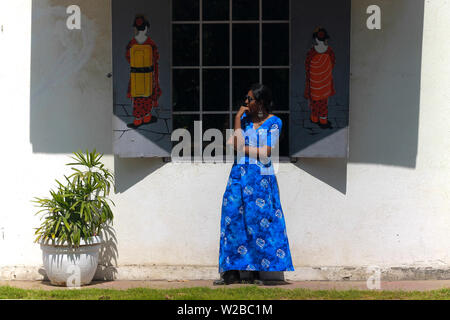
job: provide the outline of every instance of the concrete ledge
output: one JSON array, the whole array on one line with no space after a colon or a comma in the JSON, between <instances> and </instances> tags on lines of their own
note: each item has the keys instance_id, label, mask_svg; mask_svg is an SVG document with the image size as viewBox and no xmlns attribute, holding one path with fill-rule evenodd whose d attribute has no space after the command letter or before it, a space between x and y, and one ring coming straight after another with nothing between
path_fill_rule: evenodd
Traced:
<instances>
[{"instance_id":1,"label":"concrete ledge","mask_svg":"<svg viewBox=\"0 0 450 320\"><path fill-rule=\"evenodd\" d=\"M380 275L380 281L425 280L450 280L450 267L427 267L404 266L400 267L381 267L374 270L367 267L295 267L296 271L292 272L275 272L262 274L263 279L272 280L303 281L365 281L371 277ZM94 280L138 280L145 281L166 280L170 281L179 280L208 280L217 279L219 275L217 266L174 266L140 265L127 265L116 267L99 265ZM47 280L45 270L40 266L5 266L0 268L0 280L4 281L15 280L27 280L32 281ZM245 278L245 272L242 273Z\"/></svg>"}]
</instances>

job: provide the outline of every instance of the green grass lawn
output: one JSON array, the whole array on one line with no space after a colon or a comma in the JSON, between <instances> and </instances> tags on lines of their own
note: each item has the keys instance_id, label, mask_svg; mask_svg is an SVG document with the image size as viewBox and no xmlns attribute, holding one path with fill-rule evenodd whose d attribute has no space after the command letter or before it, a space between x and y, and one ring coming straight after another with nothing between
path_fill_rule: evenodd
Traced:
<instances>
[{"instance_id":1,"label":"green grass lawn","mask_svg":"<svg viewBox=\"0 0 450 320\"><path fill-rule=\"evenodd\" d=\"M7 286L5 287L0 287L0 299L27 299L50 300L312 300L376 300L380 299L385 300L450 300L450 289L446 289L422 292L390 291L370 291L348 290L343 291L331 290L327 290L317 291L305 289L298 289L260 288L256 286L249 286L238 288L222 288L214 289L202 287L164 290L160 289L139 288L124 290L98 289L60 290L44 291L46 290L25 290Z\"/></svg>"}]
</instances>

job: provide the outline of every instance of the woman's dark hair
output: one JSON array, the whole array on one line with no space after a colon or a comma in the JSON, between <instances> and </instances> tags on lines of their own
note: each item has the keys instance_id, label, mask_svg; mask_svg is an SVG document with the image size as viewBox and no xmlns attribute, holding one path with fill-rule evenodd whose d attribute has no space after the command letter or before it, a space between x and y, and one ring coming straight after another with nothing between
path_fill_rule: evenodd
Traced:
<instances>
[{"instance_id":1,"label":"woman's dark hair","mask_svg":"<svg viewBox=\"0 0 450 320\"><path fill-rule=\"evenodd\" d=\"M252 92L256 101L261 102L268 113L271 113L273 105L272 94L272 92L269 87L263 84L256 83L251 86L250 89Z\"/></svg>"}]
</instances>

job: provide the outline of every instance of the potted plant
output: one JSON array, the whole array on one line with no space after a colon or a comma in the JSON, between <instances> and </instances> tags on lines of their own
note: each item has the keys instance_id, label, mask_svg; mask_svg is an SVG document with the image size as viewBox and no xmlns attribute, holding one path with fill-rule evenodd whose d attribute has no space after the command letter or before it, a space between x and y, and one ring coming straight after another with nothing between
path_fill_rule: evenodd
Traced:
<instances>
[{"instance_id":1,"label":"potted plant","mask_svg":"<svg viewBox=\"0 0 450 320\"><path fill-rule=\"evenodd\" d=\"M102 232L113 220L113 215L110 204L114 205L113 201L108 198L111 188L114 184L114 175L104 165L101 161L102 156L94 148L94 152L74 152L72 158L76 161L67 164L73 172L69 177L65 176L65 183L56 180L58 186L56 190L50 190L50 198L34 198L33 202L41 209L36 214L41 214L41 225L37 228L35 233L36 237L35 242L40 243L43 254L44 267L51 283L55 285L78 286L89 284L93 279L98 263L98 256L102 240L101 236Z\"/></svg>"}]
</instances>

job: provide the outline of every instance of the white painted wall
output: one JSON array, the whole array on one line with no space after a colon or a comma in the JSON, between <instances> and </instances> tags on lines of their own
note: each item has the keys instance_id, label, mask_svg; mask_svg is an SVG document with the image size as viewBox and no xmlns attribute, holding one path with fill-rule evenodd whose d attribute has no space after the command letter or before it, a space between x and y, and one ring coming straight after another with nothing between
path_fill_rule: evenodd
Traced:
<instances>
[{"instance_id":1,"label":"white painted wall","mask_svg":"<svg viewBox=\"0 0 450 320\"><path fill-rule=\"evenodd\" d=\"M302 160L297 164L281 164L278 179L293 259L295 267L352 266L427 266L450 268L450 186L450 131L447 123L450 118L450 42L445 39L450 25L450 3L446 0L426 1L421 69L399 72L397 66L410 58L396 56L408 39L408 23L418 23L409 18L407 1L392 0L376 1L357 0L352 2L352 72L350 116L350 161L315 159ZM105 161L117 174L119 192L114 195L119 268L128 265L188 265L216 267L218 262L219 231L221 200L231 165L161 163L160 159L120 159L112 156L112 81L104 76L111 70L111 28L109 0L86 1L36 0L34 9L49 13L52 7L75 3L80 4L94 40L94 46L75 73L56 75L57 79L43 87L38 86L54 66L58 55L67 52L67 46L56 33L50 35L53 57L30 52L32 0L0 1L0 47L0 97L4 115L2 132L0 165L2 169L0 188L2 207L0 211L0 266L25 266L36 267L42 264L40 247L33 243L33 228L40 222L30 201L35 196L46 196L49 189L55 186L54 179L68 172L64 166L71 151L80 148L96 148L106 154ZM383 30L370 32L365 28L366 6L377 2L383 5ZM402 84L420 80L420 103L408 113L411 91L402 92ZM49 41L44 28L54 24L55 20L47 20L32 32L42 36L37 48ZM30 89L30 58L33 54L35 72L41 72ZM38 89L38 97L30 102L30 92ZM416 117L416 121L403 122L399 109L410 120ZM392 97L391 114L384 103ZM407 159L401 156L405 154L413 154Z\"/></svg>"}]
</instances>

